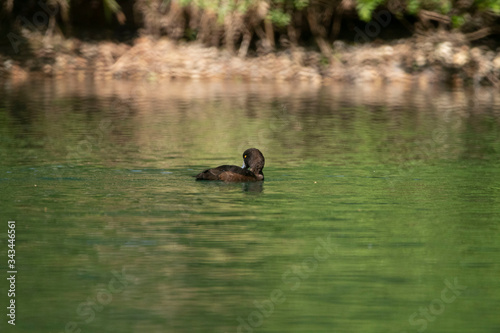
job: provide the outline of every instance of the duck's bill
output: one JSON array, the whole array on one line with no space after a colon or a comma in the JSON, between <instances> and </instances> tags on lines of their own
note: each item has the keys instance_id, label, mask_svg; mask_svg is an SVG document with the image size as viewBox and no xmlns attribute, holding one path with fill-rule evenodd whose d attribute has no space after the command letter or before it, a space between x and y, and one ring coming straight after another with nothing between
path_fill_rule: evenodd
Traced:
<instances>
[{"instance_id":1,"label":"duck's bill","mask_svg":"<svg viewBox=\"0 0 500 333\"><path fill-rule=\"evenodd\" d=\"M241 168L244 169L246 168L245 164L244 162Z\"/></svg>"}]
</instances>

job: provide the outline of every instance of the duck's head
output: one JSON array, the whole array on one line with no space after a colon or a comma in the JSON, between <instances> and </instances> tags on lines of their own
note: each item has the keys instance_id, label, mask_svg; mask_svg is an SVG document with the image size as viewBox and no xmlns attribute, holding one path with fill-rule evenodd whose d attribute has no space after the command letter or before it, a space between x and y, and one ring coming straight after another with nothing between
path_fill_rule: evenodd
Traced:
<instances>
[{"instance_id":1,"label":"duck's head","mask_svg":"<svg viewBox=\"0 0 500 333\"><path fill-rule=\"evenodd\" d=\"M265 159L262 153L258 149L254 148L248 148L243 154L243 158L244 162L242 168L247 169L252 172L257 176L261 175L263 180L263 174L262 170L265 164Z\"/></svg>"}]
</instances>

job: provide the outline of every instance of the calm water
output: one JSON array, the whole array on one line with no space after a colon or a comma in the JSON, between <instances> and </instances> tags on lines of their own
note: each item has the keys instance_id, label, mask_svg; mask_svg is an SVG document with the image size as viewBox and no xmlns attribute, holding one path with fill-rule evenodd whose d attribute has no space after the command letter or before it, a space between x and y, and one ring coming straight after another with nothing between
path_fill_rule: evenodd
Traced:
<instances>
[{"instance_id":1,"label":"calm water","mask_svg":"<svg viewBox=\"0 0 500 333\"><path fill-rule=\"evenodd\" d=\"M422 90L385 87L330 86L318 88L296 85L176 82L163 84L135 82L36 81L22 84L8 83L0 87L0 196L2 275L7 276L7 220L16 220L16 328L6 324L7 282L1 284L2 331L34 332L215 332L500 332L500 171L500 94L494 89L471 91ZM198 183L191 177L205 168L225 164L241 165L241 153L248 147L259 147L266 157L264 184Z\"/></svg>"}]
</instances>

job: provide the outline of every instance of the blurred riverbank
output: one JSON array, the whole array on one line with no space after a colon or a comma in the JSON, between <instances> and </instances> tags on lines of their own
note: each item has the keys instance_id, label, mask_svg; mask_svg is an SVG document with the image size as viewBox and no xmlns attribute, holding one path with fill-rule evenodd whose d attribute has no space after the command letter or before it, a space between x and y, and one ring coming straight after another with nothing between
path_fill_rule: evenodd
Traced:
<instances>
[{"instance_id":1,"label":"blurred riverbank","mask_svg":"<svg viewBox=\"0 0 500 333\"><path fill-rule=\"evenodd\" d=\"M497 85L500 78L500 52L470 45L462 34L441 32L425 37L421 36L383 42L378 41L362 44L351 44L341 41L334 42L332 55L329 59L319 52L299 47L261 55L239 57L219 48L205 47L198 43L178 42L163 38L140 37L127 44L107 41L94 41L86 42L76 39L47 38L39 34L32 35L28 40L30 52L21 52L22 56L0 54L0 78L11 78L22 81L34 77L63 77L92 78L98 80L125 79L138 79L157 80L186 78L195 79L255 81L301 81L316 84L327 84L331 82L377 83L401 82L423 86L437 82L460 86Z\"/></svg>"}]
</instances>

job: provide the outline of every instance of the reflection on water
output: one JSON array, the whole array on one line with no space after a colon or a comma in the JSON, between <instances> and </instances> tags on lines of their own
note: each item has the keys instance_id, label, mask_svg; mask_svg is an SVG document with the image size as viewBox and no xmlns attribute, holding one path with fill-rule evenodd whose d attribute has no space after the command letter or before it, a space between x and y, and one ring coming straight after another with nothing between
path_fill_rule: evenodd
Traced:
<instances>
[{"instance_id":1,"label":"reflection on water","mask_svg":"<svg viewBox=\"0 0 500 333\"><path fill-rule=\"evenodd\" d=\"M337 85L314 88L303 85L245 83L33 81L21 87L6 82L0 92L0 209L3 220L17 220L18 302L16 329L21 332L77 332L167 332L418 332L495 331L500 326L495 309L500 292L498 280L500 193L498 166L500 147L500 94L493 88L473 91L421 90L400 86L359 86ZM192 176L207 168L223 164L241 164L241 153L248 147L257 147L267 156L264 183L234 184L195 181Z\"/></svg>"}]
</instances>

